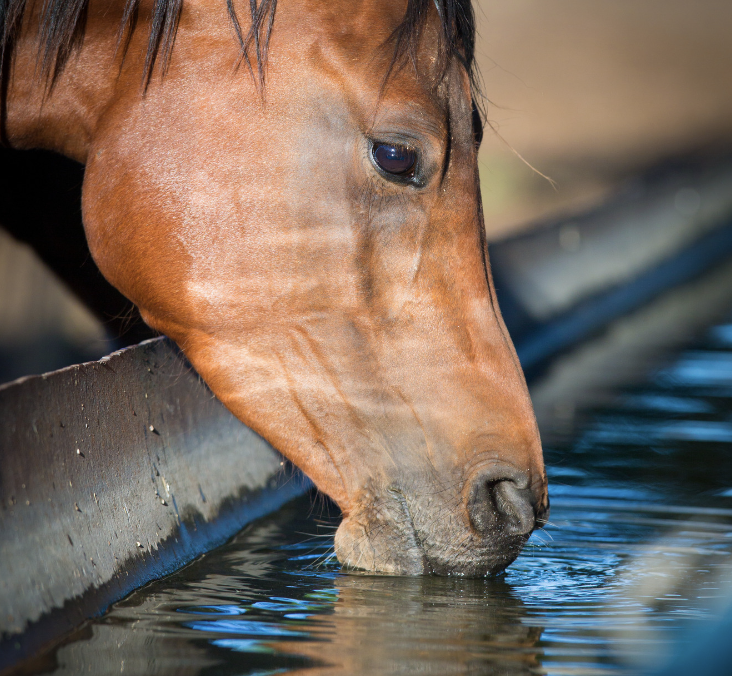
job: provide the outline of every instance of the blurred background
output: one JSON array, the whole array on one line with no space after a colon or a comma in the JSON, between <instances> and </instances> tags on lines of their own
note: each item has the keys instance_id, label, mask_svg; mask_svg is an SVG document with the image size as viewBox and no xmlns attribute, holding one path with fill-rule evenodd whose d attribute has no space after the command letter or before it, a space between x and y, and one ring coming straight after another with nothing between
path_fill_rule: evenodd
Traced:
<instances>
[{"instance_id":1,"label":"blurred background","mask_svg":"<svg viewBox=\"0 0 732 676\"><path fill-rule=\"evenodd\" d=\"M493 0L479 0L475 3L478 22L477 56L489 102L488 117L497 134L486 133L480 155L481 182L488 235L494 240L521 228L530 228L536 221L580 211L609 198L630 179L668 163L719 159L732 149L732 4L723 0L514 0L510 3ZM555 187L517 158L517 154L556 183Z\"/></svg>"},{"instance_id":2,"label":"blurred background","mask_svg":"<svg viewBox=\"0 0 732 676\"><path fill-rule=\"evenodd\" d=\"M114 342L107 335L104 325L40 260L32 249L14 239L0 227L0 384L22 376L42 373L75 363L97 359L114 349Z\"/></svg>"},{"instance_id":3,"label":"blurred background","mask_svg":"<svg viewBox=\"0 0 732 676\"><path fill-rule=\"evenodd\" d=\"M490 125L480 153L481 183L488 239L494 242L549 222L570 221L580 214L609 202L650 174L712 166L725 160L732 150L732 87L730 83L732 60L732 4L727 0L511 0L477 0L478 59L483 78ZM38 260L35 254L0 230L0 382L104 355L122 343L110 340L104 328L111 318L93 316ZM699 208L699 194L679 184L668 195L672 208L692 213ZM576 236L571 229L563 233L564 244L572 248Z\"/></svg>"}]
</instances>

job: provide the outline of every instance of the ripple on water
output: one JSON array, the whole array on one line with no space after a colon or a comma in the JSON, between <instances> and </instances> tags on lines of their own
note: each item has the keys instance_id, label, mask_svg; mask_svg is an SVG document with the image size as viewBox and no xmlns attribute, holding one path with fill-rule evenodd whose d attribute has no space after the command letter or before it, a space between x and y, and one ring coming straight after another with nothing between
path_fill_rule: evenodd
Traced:
<instances>
[{"instance_id":1,"label":"ripple on water","mask_svg":"<svg viewBox=\"0 0 732 676\"><path fill-rule=\"evenodd\" d=\"M615 405L593 411L571 442L546 450L552 507L549 525L533 534L521 557L501 577L477 580L457 578L401 578L342 574L333 556L334 519L323 513L321 522L303 516L311 510L306 498L251 526L231 542L178 573L137 592L88 625L55 651L56 673L224 674L258 676L289 673L326 674L542 674L583 676L636 673L673 648L687 623L721 611L721 600L732 593L732 362L732 323L712 328L707 342L689 350L639 388L621 394Z\"/></svg>"}]
</instances>

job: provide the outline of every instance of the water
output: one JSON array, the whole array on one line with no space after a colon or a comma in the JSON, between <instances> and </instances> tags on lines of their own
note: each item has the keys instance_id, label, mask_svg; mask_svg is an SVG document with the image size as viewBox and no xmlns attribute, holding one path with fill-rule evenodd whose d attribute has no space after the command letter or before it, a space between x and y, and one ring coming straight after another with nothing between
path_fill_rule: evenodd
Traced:
<instances>
[{"instance_id":1,"label":"water","mask_svg":"<svg viewBox=\"0 0 732 676\"><path fill-rule=\"evenodd\" d=\"M85 627L46 657L42 670L63 674L212 674L248 676L279 674L501 674L602 675L644 673L678 651L697 622L721 613L732 594L732 323L714 327L702 342L684 352L640 387L621 393L614 405L584 413L570 438L547 449L552 509L549 526L533 535L525 551L503 576L492 579L393 578L342 573L331 554L334 520L306 497L248 528L233 541L172 576L140 590Z\"/></svg>"}]
</instances>

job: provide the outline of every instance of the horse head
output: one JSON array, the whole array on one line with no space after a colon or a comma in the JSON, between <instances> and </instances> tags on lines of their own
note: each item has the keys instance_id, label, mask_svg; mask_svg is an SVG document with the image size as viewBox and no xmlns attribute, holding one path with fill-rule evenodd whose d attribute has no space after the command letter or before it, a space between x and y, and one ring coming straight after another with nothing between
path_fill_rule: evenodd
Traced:
<instances>
[{"instance_id":1,"label":"horse head","mask_svg":"<svg viewBox=\"0 0 732 676\"><path fill-rule=\"evenodd\" d=\"M475 105L471 86L472 14L466 0L279 1L260 3L249 30L248 5L217 0L185 0L170 35L145 88L140 85L149 69L151 8L91 0L83 43L59 73L36 118L27 111L39 97L20 75L31 66L32 29L20 34L8 102L8 137L18 146L43 143L84 161L83 216L90 250L104 276L138 306L146 323L175 340L213 392L236 416L270 442L339 505L344 517L334 539L337 556L347 566L386 572L482 575L508 566L547 511L546 481L538 432L523 375L497 305L489 270L478 178ZM128 25L121 49L116 40L118 25Z\"/></svg>"}]
</instances>

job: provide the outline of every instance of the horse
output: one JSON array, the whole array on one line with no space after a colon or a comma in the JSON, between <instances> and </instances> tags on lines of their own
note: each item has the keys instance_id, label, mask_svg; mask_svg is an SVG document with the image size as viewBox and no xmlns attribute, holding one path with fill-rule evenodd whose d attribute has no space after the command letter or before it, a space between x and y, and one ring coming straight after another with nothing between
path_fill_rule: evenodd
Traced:
<instances>
[{"instance_id":1,"label":"horse","mask_svg":"<svg viewBox=\"0 0 732 676\"><path fill-rule=\"evenodd\" d=\"M2 142L14 150L44 149L83 164L82 217L88 250L105 279L135 305L146 325L174 340L213 393L236 416L301 469L343 512L333 545L343 567L399 575L488 575L507 567L548 515L547 483L538 431L522 370L498 308L490 272L479 189L477 153L483 126L474 62L475 22L470 0L71 0L6 0L2 5Z\"/></svg>"}]
</instances>

